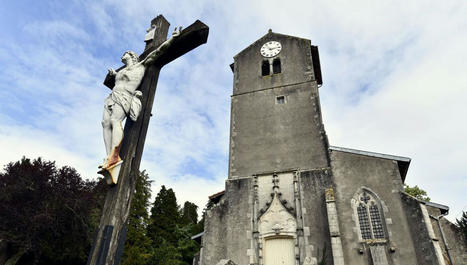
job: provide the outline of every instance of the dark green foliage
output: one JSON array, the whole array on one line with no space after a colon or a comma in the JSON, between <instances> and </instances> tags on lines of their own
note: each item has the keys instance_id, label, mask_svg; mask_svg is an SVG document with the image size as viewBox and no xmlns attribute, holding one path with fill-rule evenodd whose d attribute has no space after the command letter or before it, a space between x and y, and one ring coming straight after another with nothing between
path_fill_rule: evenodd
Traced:
<instances>
[{"instance_id":1,"label":"dark green foliage","mask_svg":"<svg viewBox=\"0 0 467 265\"><path fill-rule=\"evenodd\" d=\"M161 245L164 241L173 246L177 244L177 239L175 235L175 230L177 225L180 220L180 213L175 194L172 189L168 189L164 186L162 186L160 192L156 195L155 201L151 210L151 214L150 221L148 227L148 234L152 241L155 246Z\"/></svg>"},{"instance_id":2,"label":"dark green foliage","mask_svg":"<svg viewBox=\"0 0 467 265\"><path fill-rule=\"evenodd\" d=\"M460 219L456 219L456 223L459 227L460 228L463 235L465 244L467 244L467 212L465 211L464 211L461 218Z\"/></svg>"},{"instance_id":3,"label":"dark green foliage","mask_svg":"<svg viewBox=\"0 0 467 265\"><path fill-rule=\"evenodd\" d=\"M8 164L0 175L0 238L6 240L14 253L25 251L23 256L17 264L85 264L94 231L97 226L103 202L103 196L107 187L104 182L86 181L82 180L76 170L70 167L56 168L55 163L38 159L32 160L24 158L20 161Z\"/></svg>"},{"instance_id":4,"label":"dark green foliage","mask_svg":"<svg viewBox=\"0 0 467 265\"><path fill-rule=\"evenodd\" d=\"M187 201L184 204L181 215L181 224L185 225L192 224L196 224L198 220L198 214L197 212L198 206L193 203Z\"/></svg>"},{"instance_id":5,"label":"dark green foliage","mask_svg":"<svg viewBox=\"0 0 467 265\"><path fill-rule=\"evenodd\" d=\"M197 242L196 242L190 238L194 235L193 231L197 225L193 223L180 228L177 227L177 231L176 232L178 240L177 245L177 249L181 256L181 264L188 265L192 264L193 259L194 255L198 252L200 247Z\"/></svg>"},{"instance_id":6,"label":"dark green foliage","mask_svg":"<svg viewBox=\"0 0 467 265\"><path fill-rule=\"evenodd\" d=\"M193 257L199 250L199 244L190 238L203 230L202 226L197 221L198 217L196 205L190 202L185 202L182 209L178 206L175 194L172 189L167 189L163 185L156 198L151 211L150 223L148 226L148 234L152 241L153 255L149 264L160 265L188 265L192 264Z\"/></svg>"},{"instance_id":7,"label":"dark green foliage","mask_svg":"<svg viewBox=\"0 0 467 265\"><path fill-rule=\"evenodd\" d=\"M414 187L410 187L409 185L404 184L404 191L408 194L420 200L426 201L428 202L431 200L427 195L426 191L420 188L416 185Z\"/></svg>"},{"instance_id":8,"label":"dark green foliage","mask_svg":"<svg viewBox=\"0 0 467 265\"><path fill-rule=\"evenodd\" d=\"M151 256L150 249L151 251L151 241L147 234L147 227L149 220L149 216L147 210L150 204L151 188L151 182L148 175L143 170L136 179L135 192L131 204L131 209L130 209L127 237L125 244L122 260L122 265L142 265L147 263Z\"/></svg>"},{"instance_id":9,"label":"dark green foliage","mask_svg":"<svg viewBox=\"0 0 467 265\"><path fill-rule=\"evenodd\" d=\"M178 250L176 246L172 245L165 241L163 241L158 246L154 248L154 252L153 253L152 258L148 264L149 265L181 265L184 263L181 261L182 257Z\"/></svg>"},{"instance_id":10,"label":"dark green foliage","mask_svg":"<svg viewBox=\"0 0 467 265\"><path fill-rule=\"evenodd\" d=\"M7 242L10 258L18 254L18 265L28 264L47 265L66 264L72 265L85 264L96 228L99 224L107 187L104 181L84 181L74 169L69 167L56 168L55 163L39 159L31 160L24 158L20 161L8 164L0 175L0 239ZM150 205L151 183L146 172L141 172L137 179L135 192L130 209L127 237L121 265L144 265L148 264L167 265L191 265L193 257L199 250L199 244L190 238L203 230L203 220L198 222L197 205L186 201L184 207L180 209L173 189L167 189L163 185L152 206L150 218L147 210Z\"/></svg>"},{"instance_id":11,"label":"dark green foliage","mask_svg":"<svg viewBox=\"0 0 467 265\"><path fill-rule=\"evenodd\" d=\"M197 205L188 201L186 202L185 202L181 212L181 218L180 225L184 227L185 230L191 235L190 237L199 233L203 231L204 229L204 219L202 219L199 223L198 220L198 212L197 214L198 207Z\"/></svg>"}]
</instances>

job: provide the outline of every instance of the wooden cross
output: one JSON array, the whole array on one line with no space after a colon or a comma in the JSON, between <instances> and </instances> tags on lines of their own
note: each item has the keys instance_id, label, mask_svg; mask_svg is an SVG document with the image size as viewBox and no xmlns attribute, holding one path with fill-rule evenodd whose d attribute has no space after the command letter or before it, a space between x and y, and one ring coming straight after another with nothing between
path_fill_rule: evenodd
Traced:
<instances>
[{"instance_id":1,"label":"wooden cross","mask_svg":"<svg viewBox=\"0 0 467 265\"><path fill-rule=\"evenodd\" d=\"M120 169L117 185L109 188L107 193L99 226L88 259L87 265L119 265L126 235L126 230L132 197L135 189L136 178L138 177L140 164L156 89L159 73L163 66L199 46L207 42L209 28L198 20L182 31L167 49L152 65L147 68L138 89L143 95L141 100L142 108L138 118L135 122L127 118L124 130L124 136L120 152L123 162ZM165 41L170 25L164 16L160 15L151 21L151 28L155 32L146 36L146 45L145 50L139 57L140 61ZM112 89L115 83L115 77L108 75L103 83Z\"/></svg>"}]
</instances>

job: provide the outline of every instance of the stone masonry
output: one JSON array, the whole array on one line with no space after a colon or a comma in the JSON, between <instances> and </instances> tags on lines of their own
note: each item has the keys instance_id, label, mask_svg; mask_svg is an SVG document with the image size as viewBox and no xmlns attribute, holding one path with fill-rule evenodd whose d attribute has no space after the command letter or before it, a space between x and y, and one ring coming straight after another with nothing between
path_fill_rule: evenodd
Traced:
<instances>
[{"instance_id":1,"label":"stone masonry","mask_svg":"<svg viewBox=\"0 0 467 265\"><path fill-rule=\"evenodd\" d=\"M316 265L320 264L339 265L349 264L388 265L466 264L466 248L456 227L443 218L449 208L439 204L422 202L403 192L403 185L410 162L410 158L333 146L329 145L322 119L318 88L322 85L318 48L312 45L310 40L269 32L236 55L231 66L234 79L231 109L229 172L224 191L210 197L210 207L206 210L204 232L200 234L202 245L196 265L236 264L241 265ZM448 253L452 260L450 264Z\"/></svg>"}]
</instances>

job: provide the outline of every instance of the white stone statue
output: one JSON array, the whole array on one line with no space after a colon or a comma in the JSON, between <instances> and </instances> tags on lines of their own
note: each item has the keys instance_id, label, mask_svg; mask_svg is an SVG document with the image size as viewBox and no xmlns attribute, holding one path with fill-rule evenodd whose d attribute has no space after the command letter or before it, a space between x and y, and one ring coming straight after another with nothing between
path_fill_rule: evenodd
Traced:
<instances>
[{"instance_id":1,"label":"white stone statue","mask_svg":"<svg viewBox=\"0 0 467 265\"><path fill-rule=\"evenodd\" d=\"M141 103L140 99L142 95L141 91L137 90L143 78L146 68L152 64L171 44L180 34L182 27L175 28L171 37L163 43L155 50L140 62L138 56L135 52L129 51L125 52L121 59L126 66L118 72L111 68L109 70L109 74L115 76L115 85L110 95L106 98L105 103L102 123L104 140L107 156L99 167L107 170L116 166L122 163L119 153L123 137L123 132L122 121L128 116L134 121L136 121L141 109Z\"/></svg>"}]
</instances>

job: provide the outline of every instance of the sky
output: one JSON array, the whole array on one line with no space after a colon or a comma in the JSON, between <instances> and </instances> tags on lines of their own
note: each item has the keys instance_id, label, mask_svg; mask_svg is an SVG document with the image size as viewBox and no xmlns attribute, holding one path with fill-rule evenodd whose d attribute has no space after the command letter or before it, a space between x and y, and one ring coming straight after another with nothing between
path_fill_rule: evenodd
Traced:
<instances>
[{"instance_id":1,"label":"sky","mask_svg":"<svg viewBox=\"0 0 467 265\"><path fill-rule=\"evenodd\" d=\"M323 81L320 93L324 124L331 145L408 157L412 159L406 180L408 185L417 185L427 191L433 202L450 206L449 220L454 220L467 210L467 72L467 3L463 0L440 1L330 0L287 1L260 0L213 1L73 0L63 1L1 0L0 16L0 166L25 157L56 161L58 166L71 165L85 178L97 179L97 167L105 156L101 124L103 103L110 90L102 84L109 67L119 68L122 53L130 49L140 54L144 48L144 36L151 20L159 14L163 14L172 26L186 27L198 19L210 27L208 42L164 67L160 75L141 167L146 170L153 182L153 195L164 185L175 190L180 205L188 199L203 209L209 195L223 190L228 168L229 123L233 76L229 66L233 61L233 56L264 35L271 29L275 32L309 39L319 47Z\"/></svg>"}]
</instances>

